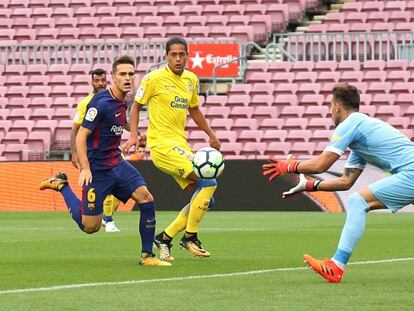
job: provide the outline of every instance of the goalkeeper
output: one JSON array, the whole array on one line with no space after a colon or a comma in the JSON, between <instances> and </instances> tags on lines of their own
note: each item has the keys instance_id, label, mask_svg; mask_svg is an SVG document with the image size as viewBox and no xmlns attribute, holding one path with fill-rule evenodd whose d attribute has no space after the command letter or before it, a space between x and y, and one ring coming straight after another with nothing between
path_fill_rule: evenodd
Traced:
<instances>
[{"instance_id":1,"label":"goalkeeper","mask_svg":"<svg viewBox=\"0 0 414 311\"><path fill-rule=\"evenodd\" d=\"M284 161L272 158L272 163L263 165L263 175L268 176L270 182L279 176L289 173L316 174L327 171L336 160L349 148L351 152L346 162L344 172L341 177L329 180L308 179L301 175L298 185L283 194L284 198L302 191L342 191L350 189L362 172L366 164L369 163L390 173L390 175L361 189L350 196L348 200L347 215L336 252L331 259L319 260L308 255L304 255L305 262L316 272L330 282L337 283L341 281L347 264L353 252L365 229L366 215L369 210L388 208L391 212L396 212L414 201L414 144L405 136L387 123L358 112L360 103L359 91L353 85L342 84L334 86L331 104L331 114L336 127L330 142L323 152L316 158L306 161L300 162L294 159Z\"/></svg>"}]
</instances>

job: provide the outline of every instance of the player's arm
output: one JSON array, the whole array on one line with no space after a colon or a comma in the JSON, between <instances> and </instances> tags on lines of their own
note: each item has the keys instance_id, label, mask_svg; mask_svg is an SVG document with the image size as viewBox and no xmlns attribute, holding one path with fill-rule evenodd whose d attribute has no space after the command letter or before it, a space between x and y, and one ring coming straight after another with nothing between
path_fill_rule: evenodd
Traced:
<instances>
[{"instance_id":1,"label":"player's arm","mask_svg":"<svg viewBox=\"0 0 414 311\"><path fill-rule=\"evenodd\" d=\"M92 181L92 176L88 159L87 154L87 140L88 136L93 132L86 127L81 126L76 137L76 147L78 154L80 166L80 170L79 183L80 186L87 185Z\"/></svg>"},{"instance_id":2,"label":"player's arm","mask_svg":"<svg viewBox=\"0 0 414 311\"><path fill-rule=\"evenodd\" d=\"M273 180L279 176L289 173L317 174L327 171L340 156L333 152L328 151L324 151L318 156L312 159L304 161L301 161L294 159L283 160L272 157L269 160L273 163L264 164L262 167L264 176L269 176L269 181Z\"/></svg>"},{"instance_id":3,"label":"player's arm","mask_svg":"<svg viewBox=\"0 0 414 311\"><path fill-rule=\"evenodd\" d=\"M208 124L203 114L199 108L198 105L197 107L189 108L189 112L192 118L199 128L205 132L208 135L210 143L210 146L218 150L219 150L221 144L217 137Z\"/></svg>"},{"instance_id":4,"label":"player's arm","mask_svg":"<svg viewBox=\"0 0 414 311\"><path fill-rule=\"evenodd\" d=\"M137 148L139 143L138 128L139 120L139 116L141 109L142 105L134 100L134 102L131 108L130 113L129 125L130 135L127 141L123 144L121 148L123 153L127 153L132 146L134 146L136 150Z\"/></svg>"},{"instance_id":5,"label":"player's arm","mask_svg":"<svg viewBox=\"0 0 414 311\"><path fill-rule=\"evenodd\" d=\"M337 178L326 180L320 180L308 177L300 173L298 184L294 187L287 191L282 194L282 198L286 198L298 193L305 191L311 192L314 191L342 191L349 190L354 184L361 174L363 169L355 168L345 168L343 175Z\"/></svg>"},{"instance_id":6,"label":"player's arm","mask_svg":"<svg viewBox=\"0 0 414 311\"><path fill-rule=\"evenodd\" d=\"M80 128L80 125L75 123L73 123L71 133L70 139L71 147L71 154L72 152L71 159L72 165L77 168L80 169L80 166L77 152L76 147L76 137L78 132Z\"/></svg>"}]
</instances>

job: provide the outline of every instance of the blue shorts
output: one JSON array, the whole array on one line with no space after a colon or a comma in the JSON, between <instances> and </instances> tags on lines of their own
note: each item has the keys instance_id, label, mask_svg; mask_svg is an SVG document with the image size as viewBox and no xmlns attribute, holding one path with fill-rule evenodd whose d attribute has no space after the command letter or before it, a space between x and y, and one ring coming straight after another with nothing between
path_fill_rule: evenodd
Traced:
<instances>
[{"instance_id":1,"label":"blue shorts","mask_svg":"<svg viewBox=\"0 0 414 311\"><path fill-rule=\"evenodd\" d=\"M414 171L402 171L395 174L384 178L368 186L368 187L378 200L380 201L389 209L394 213L409 204L414 203Z\"/></svg>"},{"instance_id":2,"label":"blue shorts","mask_svg":"<svg viewBox=\"0 0 414 311\"><path fill-rule=\"evenodd\" d=\"M100 215L103 211L103 203L108 194L112 194L117 198L123 202L126 203L136 189L142 186L147 186L143 178L136 168L126 161L122 161L118 166L110 170L95 172L92 175L92 183L84 187L83 186L82 203L82 214L87 215Z\"/></svg>"}]
</instances>

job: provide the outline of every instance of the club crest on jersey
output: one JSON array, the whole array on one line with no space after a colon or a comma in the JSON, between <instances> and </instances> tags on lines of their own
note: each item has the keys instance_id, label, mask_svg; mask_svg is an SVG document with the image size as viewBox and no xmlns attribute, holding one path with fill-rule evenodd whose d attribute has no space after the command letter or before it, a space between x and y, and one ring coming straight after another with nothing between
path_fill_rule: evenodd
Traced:
<instances>
[{"instance_id":1,"label":"club crest on jersey","mask_svg":"<svg viewBox=\"0 0 414 311\"><path fill-rule=\"evenodd\" d=\"M139 87L136 93L136 98L141 99L143 97L145 90L145 88L141 86L142 87Z\"/></svg>"},{"instance_id":2,"label":"club crest on jersey","mask_svg":"<svg viewBox=\"0 0 414 311\"><path fill-rule=\"evenodd\" d=\"M184 176L185 170L183 169L178 169L178 172L180 176Z\"/></svg>"},{"instance_id":3,"label":"club crest on jersey","mask_svg":"<svg viewBox=\"0 0 414 311\"><path fill-rule=\"evenodd\" d=\"M96 117L98 112L96 108L92 107L93 108L89 108L85 116L85 119L88 121L93 122Z\"/></svg>"}]
</instances>

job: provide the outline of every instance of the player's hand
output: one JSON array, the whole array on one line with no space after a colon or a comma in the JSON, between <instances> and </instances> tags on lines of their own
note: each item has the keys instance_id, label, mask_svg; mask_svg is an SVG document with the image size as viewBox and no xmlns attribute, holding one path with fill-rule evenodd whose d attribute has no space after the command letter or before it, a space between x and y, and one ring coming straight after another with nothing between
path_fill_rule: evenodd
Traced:
<instances>
[{"instance_id":1,"label":"player's hand","mask_svg":"<svg viewBox=\"0 0 414 311\"><path fill-rule=\"evenodd\" d=\"M78 169L80 169L80 165L78 155L79 154L75 151L73 151L71 157L71 162L74 167Z\"/></svg>"},{"instance_id":2,"label":"player's hand","mask_svg":"<svg viewBox=\"0 0 414 311\"><path fill-rule=\"evenodd\" d=\"M273 180L279 176L284 175L288 173L298 173L297 168L300 162L296 160L280 160L274 157L270 157L270 159L268 159L274 163L270 163L262 165L263 173L264 176L270 175L269 178L269 182L273 181Z\"/></svg>"},{"instance_id":3,"label":"player's hand","mask_svg":"<svg viewBox=\"0 0 414 311\"><path fill-rule=\"evenodd\" d=\"M90 169L81 169L79 179L79 186L86 186L90 183L92 182L92 174Z\"/></svg>"},{"instance_id":4,"label":"player's hand","mask_svg":"<svg viewBox=\"0 0 414 311\"><path fill-rule=\"evenodd\" d=\"M210 147L211 147L215 149L220 150L221 144L221 143L216 136L213 136L212 138L211 136L209 141Z\"/></svg>"},{"instance_id":5,"label":"player's hand","mask_svg":"<svg viewBox=\"0 0 414 311\"><path fill-rule=\"evenodd\" d=\"M303 174L299 174L299 183L288 191L282 193L282 198L284 199L289 197L295 194L305 191L315 191L319 190L317 188L321 180L318 180L313 178L307 177Z\"/></svg>"},{"instance_id":6,"label":"player's hand","mask_svg":"<svg viewBox=\"0 0 414 311\"><path fill-rule=\"evenodd\" d=\"M134 148L133 152L134 151L138 149L138 146L140 138L138 135L130 135L129 139L123 144L122 143L121 150L122 148L122 153L127 154L131 148L131 147L135 147Z\"/></svg>"}]
</instances>

